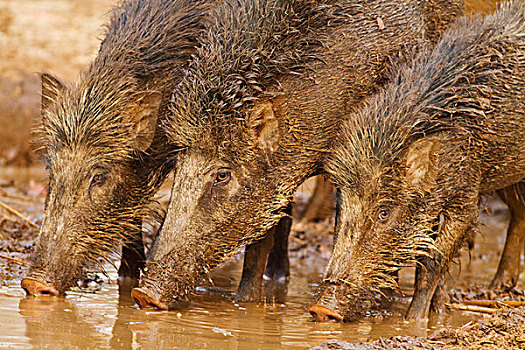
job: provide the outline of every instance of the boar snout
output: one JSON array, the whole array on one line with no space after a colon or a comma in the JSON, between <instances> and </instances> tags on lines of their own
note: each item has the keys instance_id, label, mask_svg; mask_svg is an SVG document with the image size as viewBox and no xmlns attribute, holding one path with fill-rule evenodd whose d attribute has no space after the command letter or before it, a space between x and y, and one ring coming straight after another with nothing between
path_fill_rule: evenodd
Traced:
<instances>
[{"instance_id":1,"label":"boar snout","mask_svg":"<svg viewBox=\"0 0 525 350\"><path fill-rule=\"evenodd\" d=\"M316 322L341 322L343 321L343 317L336 312L324 306L316 304L316 305L311 306L309 310L310 313L314 318Z\"/></svg>"},{"instance_id":2,"label":"boar snout","mask_svg":"<svg viewBox=\"0 0 525 350\"><path fill-rule=\"evenodd\" d=\"M38 281L33 279L26 278L21 281L21 286L25 291L27 295L38 296L58 296L59 292L52 286L48 286Z\"/></svg>"},{"instance_id":3,"label":"boar snout","mask_svg":"<svg viewBox=\"0 0 525 350\"><path fill-rule=\"evenodd\" d=\"M158 301L159 298L154 297L154 293L146 288L133 288L131 295L136 304L142 309L168 310L168 306L162 302Z\"/></svg>"}]
</instances>

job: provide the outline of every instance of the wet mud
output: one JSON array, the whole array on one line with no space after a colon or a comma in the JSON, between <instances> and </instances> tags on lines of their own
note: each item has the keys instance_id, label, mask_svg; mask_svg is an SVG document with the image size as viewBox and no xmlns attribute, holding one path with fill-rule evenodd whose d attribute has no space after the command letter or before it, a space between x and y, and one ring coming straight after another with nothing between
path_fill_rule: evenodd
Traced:
<instances>
[{"instance_id":1,"label":"wet mud","mask_svg":"<svg viewBox=\"0 0 525 350\"><path fill-rule=\"evenodd\" d=\"M358 322L347 324L316 324L307 311L331 253L333 234L333 215L318 222L294 222L290 242L292 274L285 303L237 304L232 302L240 276L242 254L213 271L211 282L198 288L189 308L177 311L159 312L138 310L127 293L118 293L116 266L107 264L105 273L92 272L63 298L27 297L19 285L28 270L27 265L41 223L47 182L45 171L38 160L32 129L39 122L40 84L36 72L51 71L67 79L74 79L79 70L87 65L97 52L100 28L113 1L107 0L86 1L76 0L44 1L38 0L1 0L0 6L0 84L0 348L77 348L110 349L162 348L241 349L309 348L316 345L318 349L435 349L518 349L525 348L525 314L523 310L506 309L503 303L486 306L471 304L472 300L489 300L521 302L525 300L523 279L516 288L496 294L485 291L497 267L504 242L508 216L505 206L497 199L486 199L487 210L480 216L483 224L472 252L464 252L451 271L447 286L451 299L445 312L431 315L427 323L407 323L402 318L410 300L414 273L413 269L402 270L400 283L403 294L382 301L378 308ZM296 193L294 215L301 213L313 188L311 180ZM490 11L494 6L494 1L467 1L467 10ZM157 196L162 205L166 205L169 195L169 182ZM489 314L482 307L492 309ZM117 255L110 260L119 261Z\"/></svg>"},{"instance_id":2,"label":"wet mud","mask_svg":"<svg viewBox=\"0 0 525 350\"><path fill-rule=\"evenodd\" d=\"M501 310L488 318L480 321L470 322L457 329L445 328L428 337L394 337L387 339L382 338L373 342L361 343L351 343L335 340L325 342L309 349L314 350L337 349L373 350L378 349L444 349L455 350L508 349L523 349L525 345L525 308Z\"/></svg>"},{"instance_id":3,"label":"wet mud","mask_svg":"<svg viewBox=\"0 0 525 350\"><path fill-rule=\"evenodd\" d=\"M10 285L19 281L28 270L28 259L33 248L43 216L43 210L45 191L45 176L41 168L5 168L0 168L0 286Z\"/></svg>"},{"instance_id":4,"label":"wet mud","mask_svg":"<svg viewBox=\"0 0 525 350\"><path fill-rule=\"evenodd\" d=\"M285 303L237 304L232 302L240 276L242 254L214 271L211 283L199 287L189 308L177 311L159 312L141 310L136 307L127 293L118 294L116 267L107 264L106 273L91 273L63 298L27 297L18 284L28 268L20 264L27 262L38 231L30 223L41 224L45 187L45 171L39 167L24 169L2 167L0 171L0 201L10 209L0 208L1 223L0 290L0 346L22 348L52 346L56 348L115 348L130 349L139 347L186 348L242 349L249 348L272 349L278 348L293 349L308 348L333 339L358 344L334 343L324 344L325 348L343 348L347 346L359 346L364 349L389 348L422 349L449 346L467 350L471 345L461 341L472 334L465 331L487 332L491 326L485 313L460 309L465 300L523 301L523 281L514 289L495 294L485 291L497 266L497 259L503 247L508 215L503 204L497 199L487 200L488 210L481 215L483 225L473 251L463 253L450 275L449 286L451 301L442 314L432 314L428 322L407 324L402 318L410 300L414 269L402 270L400 283L405 296L394 296L391 301L384 301L366 317L356 323L338 324L316 324L307 311L331 252L333 219L310 223L294 223L290 242L292 275ZM498 340L506 333L517 334L515 328L524 326L516 314L498 317L500 323L492 337ZM296 194L297 212L304 206L313 187L313 182L309 182ZM169 182L158 196L161 204L166 205L169 195Z\"/></svg>"}]
</instances>

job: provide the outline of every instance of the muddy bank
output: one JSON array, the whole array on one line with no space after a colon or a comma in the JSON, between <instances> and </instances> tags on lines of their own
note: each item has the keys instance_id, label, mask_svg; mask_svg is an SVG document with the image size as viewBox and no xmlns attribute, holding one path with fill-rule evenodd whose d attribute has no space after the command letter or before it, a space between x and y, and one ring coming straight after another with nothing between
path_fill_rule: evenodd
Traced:
<instances>
[{"instance_id":1,"label":"muddy bank","mask_svg":"<svg viewBox=\"0 0 525 350\"><path fill-rule=\"evenodd\" d=\"M16 283L24 276L28 269L26 265L34 245L43 216L43 210L45 194L45 182L43 169L39 168L20 169L16 168L0 168L0 287Z\"/></svg>"},{"instance_id":2,"label":"muddy bank","mask_svg":"<svg viewBox=\"0 0 525 350\"><path fill-rule=\"evenodd\" d=\"M521 349L525 348L525 308L501 310L487 318L476 322L470 322L457 329L447 328L443 329L428 337L395 337L386 339L384 338L371 342L361 343L349 343L337 340L332 340L325 342L320 345L310 348L310 350L341 349L369 350L376 349L433 349L468 350L489 349Z\"/></svg>"}]
</instances>

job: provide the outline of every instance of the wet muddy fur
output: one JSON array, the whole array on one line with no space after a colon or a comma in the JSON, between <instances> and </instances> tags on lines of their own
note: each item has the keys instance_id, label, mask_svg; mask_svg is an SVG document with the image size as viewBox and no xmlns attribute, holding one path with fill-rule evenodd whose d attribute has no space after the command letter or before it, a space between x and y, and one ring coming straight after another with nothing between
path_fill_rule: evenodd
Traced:
<instances>
[{"instance_id":1,"label":"wet muddy fur","mask_svg":"<svg viewBox=\"0 0 525 350\"><path fill-rule=\"evenodd\" d=\"M408 318L423 318L428 315L430 304L440 278L447 273L449 264L477 226L480 195L498 190L509 207L512 217L508 233L508 243L492 286L516 284L519 272L519 259L525 233L523 217L525 162L525 3L518 1L505 5L495 14L484 18L462 19L447 32L434 50L427 49L410 64L394 66L392 82L379 94L368 101L363 109L350 117L344 126L341 139L326 166L340 193L334 252L326 270L318 303L346 320L353 320L371 307L374 298L386 289L399 289L393 276L400 267L417 264L415 292L407 313Z\"/></svg>"},{"instance_id":2,"label":"wet muddy fur","mask_svg":"<svg viewBox=\"0 0 525 350\"><path fill-rule=\"evenodd\" d=\"M355 109L363 98L373 93L385 80L383 74L392 57L421 44L432 31L426 25L437 16L444 24L463 11L461 5L453 1L433 2L405 1L321 1L250 0L229 2L211 15L211 26L201 40L201 46L191 64L187 75L175 92L170 107L171 115L165 124L172 147L184 150L178 154L171 200L163 227L148 258L147 271L141 281L141 292L172 309L185 304L192 289L206 277L210 269L231 256L241 247L258 240L285 215L283 208L287 207L296 188L309 177L322 171L322 163L343 118Z\"/></svg>"},{"instance_id":3,"label":"wet muddy fur","mask_svg":"<svg viewBox=\"0 0 525 350\"><path fill-rule=\"evenodd\" d=\"M142 219L148 212L152 197L172 167L171 148L166 148L166 136L160 125L166 114L166 103L174 87L180 80L191 55L195 52L196 37L201 34L207 9L205 1L183 0L152 0L148 1L130 0L123 2L114 9L97 57L74 83L63 82L49 74L42 74L42 124L39 134L49 175L49 185L43 222L33 258L31 270L24 285L32 287L27 293L38 292L36 285L40 282L62 294L80 277L84 266L98 264L120 245L124 245L120 275L137 279L140 267L144 265L144 252L141 234Z\"/></svg>"}]
</instances>

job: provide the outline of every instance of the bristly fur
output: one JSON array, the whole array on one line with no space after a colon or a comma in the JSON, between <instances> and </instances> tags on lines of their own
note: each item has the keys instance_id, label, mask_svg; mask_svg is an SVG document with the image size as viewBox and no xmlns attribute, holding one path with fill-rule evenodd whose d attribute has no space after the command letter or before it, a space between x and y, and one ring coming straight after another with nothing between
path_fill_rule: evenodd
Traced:
<instances>
[{"instance_id":1,"label":"bristly fur","mask_svg":"<svg viewBox=\"0 0 525 350\"><path fill-rule=\"evenodd\" d=\"M505 3L496 14L482 18L462 18L447 31L434 49L426 48L409 64L400 63L391 67L391 81L383 91L369 100L361 110L349 117L326 165L327 171L341 192L341 217L350 221L340 223L337 232L338 237L348 236L353 238L338 238L326 275L327 280L336 283L338 279L348 279L355 287L349 288L342 284L338 294L341 300L337 308L348 319L352 319L364 310L357 310L351 297L359 298L384 289L398 289L391 275L401 267L416 263L426 256L439 266L438 273L445 273L451 260L477 226L479 194L513 185L525 177L525 118L525 2ZM434 140L440 145L430 157L436 172L435 179L423 195L406 184L407 154L411 146L425 140ZM373 244L376 232L360 232L369 237L366 244L355 237L355 227L365 226L364 222L351 222L365 220L365 216L381 205L405 208L404 215L395 222L396 231L377 238L379 244ZM419 310L418 300L412 304L408 314L423 316L428 310ZM366 250L373 245L368 255L359 253ZM359 205L350 203L352 198L358 201Z\"/></svg>"},{"instance_id":2,"label":"bristly fur","mask_svg":"<svg viewBox=\"0 0 525 350\"><path fill-rule=\"evenodd\" d=\"M363 100L386 82L384 72L391 56L402 55L425 42L427 23L435 12L424 6L435 2L347 0L336 1L249 0L231 2L215 10L210 17L210 26L200 40L200 46L181 85L177 87L169 106L172 115L164 123L173 148L184 148L177 162L170 206L141 284L168 306L177 308L177 301L188 299L188 294L209 270L232 255L242 246L263 238L266 231L278 222L298 186L311 176L322 171L322 163L342 122ZM259 124L253 122L253 111L265 104L269 106L278 139L270 150L260 145ZM219 165L231 170L232 181L220 188L212 183L213 172ZM442 23L449 23L463 9L457 0L453 6L439 8L448 14ZM450 6L451 1L440 1Z\"/></svg>"},{"instance_id":3,"label":"bristly fur","mask_svg":"<svg viewBox=\"0 0 525 350\"><path fill-rule=\"evenodd\" d=\"M63 292L69 287L85 265L104 259L122 243L141 241L141 220L148 214L152 198L172 167L171 150L167 148L166 136L160 125L166 114L166 104L173 89L180 81L197 46L197 38L203 32L213 1L195 0L126 0L114 8L97 56L88 68L82 72L75 84L57 82L47 87L50 93L43 95L41 139L50 173L50 194L47 199L44 223L33 261L31 275ZM136 104L134 93L154 90L163 94L152 144L144 153L136 149L129 109ZM84 192L90 183L85 184L88 175L86 167L107 166L121 172L113 175L116 183L113 193L104 193L104 201L93 203ZM79 210L79 198L86 201ZM72 174L78 170L83 173Z\"/></svg>"},{"instance_id":4,"label":"bristly fur","mask_svg":"<svg viewBox=\"0 0 525 350\"><path fill-rule=\"evenodd\" d=\"M124 107L133 102L131 95L135 92L143 90L167 91L177 84L190 57L195 51L197 37L205 24L205 18L210 1L182 0L178 1L158 0L145 1L139 0L131 0L123 2L114 9L98 54L87 70L83 71L76 83L70 85L62 95L58 90L58 101L54 101L54 107L44 114L43 135L43 143L49 154L64 146L101 147L106 151L109 159L119 159L126 160L136 156L132 151L132 140L128 137L130 124L122 114Z\"/></svg>"},{"instance_id":5,"label":"bristly fur","mask_svg":"<svg viewBox=\"0 0 525 350\"><path fill-rule=\"evenodd\" d=\"M212 16L212 24L200 39L200 45L186 77L175 91L170 106L171 115L165 122L167 132L174 145L179 147L208 149L210 153L217 152L233 159L243 159L252 147L246 118L252 104L257 100L280 95L279 83L291 75L307 75L313 62L321 59L320 54L333 38L330 34L330 28L336 28L342 24L369 20L359 18L367 7L366 11L372 13L388 10L390 21L402 23L407 11L399 11L385 4L328 0L309 0L305 1L277 0L273 1L249 0L243 3L237 0L216 8ZM418 6L424 23L413 22L414 27L425 25L427 39L434 41L455 15L462 13L457 1L447 0L439 1L429 0L416 5L407 3L401 6ZM362 27L348 29L348 35L358 37L369 31L362 23ZM358 81L353 84L367 91L349 91L362 98L372 89ZM380 73L372 73L379 83L383 80ZM396 40L387 34L379 40ZM376 59L377 53L372 50L369 59ZM373 64L367 63L363 69L370 69Z\"/></svg>"},{"instance_id":6,"label":"bristly fur","mask_svg":"<svg viewBox=\"0 0 525 350\"><path fill-rule=\"evenodd\" d=\"M243 141L246 137L245 110L252 102L260 97L267 97L270 93L268 88L279 81L283 75L303 72L310 62L316 59L315 50L323 45L324 41L320 29L335 25L338 19L337 5L325 6L336 1L317 1L313 0L301 1L281 0L271 1L249 0L245 1L235 0L217 8L212 16L214 22L200 41L200 47L195 58L190 65L189 75L175 93L170 108L172 115L166 124L169 135L175 144L185 147L200 147L209 148L215 146L234 157L239 157L238 153L248 152L252 145ZM209 79L210 72L213 72L213 79Z\"/></svg>"},{"instance_id":7,"label":"bristly fur","mask_svg":"<svg viewBox=\"0 0 525 350\"><path fill-rule=\"evenodd\" d=\"M365 107L348 121L327 167L332 174L353 174L349 176L337 176L337 181L342 181L341 185L354 185L349 181L360 178L356 172L363 160L380 161L382 166L389 167L396 163L398 154L406 147L407 142L447 130L454 130L461 133L468 133L474 142L485 142L484 134L498 135L499 131L486 124L494 111L489 106L496 103L504 105L507 101L502 101L492 94L494 78L512 74L513 79L505 79L505 90L519 94L524 88L522 76L513 76L524 73L515 69L523 63L521 40L525 27L525 14L519 1L512 5L505 4L496 15L476 19L462 18L445 34L436 49L426 48L407 66L400 63L390 68L392 82L384 92L370 99ZM507 115L507 123L519 125L520 116ZM468 25L469 33L464 32ZM440 64L432 64L439 60Z\"/></svg>"}]
</instances>

